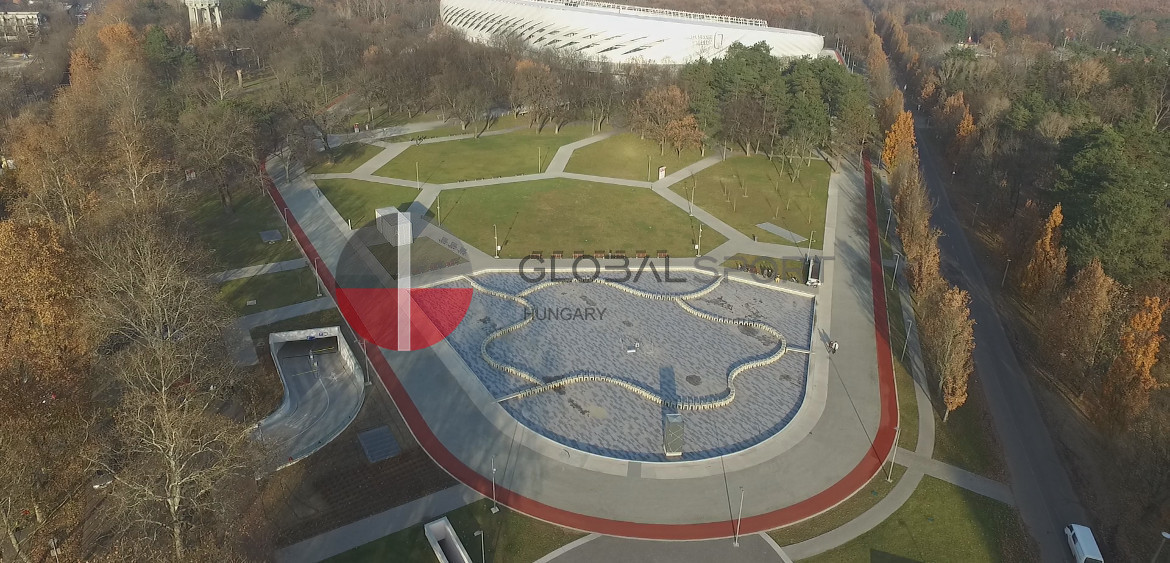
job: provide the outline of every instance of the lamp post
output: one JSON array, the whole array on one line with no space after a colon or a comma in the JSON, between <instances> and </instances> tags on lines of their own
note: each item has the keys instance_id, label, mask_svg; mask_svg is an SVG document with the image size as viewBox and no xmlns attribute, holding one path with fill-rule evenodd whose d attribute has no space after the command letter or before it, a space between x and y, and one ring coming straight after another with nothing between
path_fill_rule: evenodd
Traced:
<instances>
[{"instance_id":1,"label":"lamp post","mask_svg":"<svg viewBox=\"0 0 1170 563\"><path fill-rule=\"evenodd\" d=\"M909 319L907 322L906 334L904 340L904 346L899 360L903 362L908 345L909 333L913 325L913 319Z\"/></svg>"},{"instance_id":2,"label":"lamp post","mask_svg":"<svg viewBox=\"0 0 1170 563\"><path fill-rule=\"evenodd\" d=\"M888 240L888 231L892 221L893 208L892 205L889 211L887 222L884 231L884 235Z\"/></svg>"},{"instance_id":3,"label":"lamp post","mask_svg":"<svg viewBox=\"0 0 1170 563\"><path fill-rule=\"evenodd\" d=\"M481 545L481 563L486 563L485 551L484 540L484 535L482 530L478 530L474 532L474 536L479 537Z\"/></svg>"},{"instance_id":4,"label":"lamp post","mask_svg":"<svg viewBox=\"0 0 1170 563\"><path fill-rule=\"evenodd\" d=\"M896 278L901 257L903 256L899 253L895 252L895 256L896 260L895 263L895 267L893 271L893 278L896 283Z\"/></svg>"},{"instance_id":5,"label":"lamp post","mask_svg":"<svg viewBox=\"0 0 1170 563\"><path fill-rule=\"evenodd\" d=\"M289 217L290 212L289 208L285 207L283 211L285 222L286 220L286 231L287 235L286 242L292 242L291 223Z\"/></svg>"},{"instance_id":6,"label":"lamp post","mask_svg":"<svg viewBox=\"0 0 1170 563\"><path fill-rule=\"evenodd\" d=\"M493 223L493 229L494 251L494 257L498 259L499 257L499 253L500 247L498 243L498 232L497 225Z\"/></svg>"},{"instance_id":7,"label":"lamp post","mask_svg":"<svg viewBox=\"0 0 1170 563\"><path fill-rule=\"evenodd\" d=\"M420 192L421 190L421 183L419 169L419 165L418 161L415 162L416 174L416 187Z\"/></svg>"},{"instance_id":8,"label":"lamp post","mask_svg":"<svg viewBox=\"0 0 1170 563\"><path fill-rule=\"evenodd\" d=\"M1156 563L1161 551L1165 544L1167 539L1170 539L1170 532L1161 531L1162 539L1158 548L1155 553L1152 559L1151 558L1151 563Z\"/></svg>"},{"instance_id":9,"label":"lamp post","mask_svg":"<svg viewBox=\"0 0 1170 563\"><path fill-rule=\"evenodd\" d=\"M895 436L890 458L890 465L889 469L887 473L887 482L892 482L892 473L893 467L898 445L898 440L900 432L900 426L896 426L895 431Z\"/></svg>"},{"instance_id":10,"label":"lamp post","mask_svg":"<svg viewBox=\"0 0 1170 563\"><path fill-rule=\"evenodd\" d=\"M976 202L972 219L971 227L974 228L976 223L977 218L980 204L980 202Z\"/></svg>"},{"instance_id":11,"label":"lamp post","mask_svg":"<svg viewBox=\"0 0 1170 563\"><path fill-rule=\"evenodd\" d=\"M496 514L499 510L496 495L496 476L495 455L493 455L491 460L492 480L492 495L493 505L490 510L492 514Z\"/></svg>"},{"instance_id":12,"label":"lamp post","mask_svg":"<svg viewBox=\"0 0 1170 563\"><path fill-rule=\"evenodd\" d=\"M1001 289L1003 288L1005 283L1006 283L1006 278L1008 273L1008 269L1010 268L1011 259L1007 259L1007 264L1006 264L1003 276L1001 280Z\"/></svg>"},{"instance_id":13,"label":"lamp post","mask_svg":"<svg viewBox=\"0 0 1170 563\"><path fill-rule=\"evenodd\" d=\"M319 257L314 257L313 266L316 279L317 283L317 296L318 298L322 297L322 285L319 273L319 269L317 265L320 259Z\"/></svg>"},{"instance_id":14,"label":"lamp post","mask_svg":"<svg viewBox=\"0 0 1170 563\"><path fill-rule=\"evenodd\" d=\"M813 243L815 236L815 232L817 231L813 231L810 234L808 250L808 255L811 260L811 247Z\"/></svg>"},{"instance_id":15,"label":"lamp post","mask_svg":"<svg viewBox=\"0 0 1170 563\"><path fill-rule=\"evenodd\" d=\"M743 487L741 485L740 490L741 494L740 499L738 519L737 520L733 545L737 548L739 546L738 539L740 532L742 521L743 510L744 494L745 492Z\"/></svg>"},{"instance_id":16,"label":"lamp post","mask_svg":"<svg viewBox=\"0 0 1170 563\"><path fill-rule=\"evenodd\" d=\"M702 229L703 225L700 223L698 231L698 236L697 241L695 245L696 257L701 256L701 241Z\"/></svg>"}]
</instances>

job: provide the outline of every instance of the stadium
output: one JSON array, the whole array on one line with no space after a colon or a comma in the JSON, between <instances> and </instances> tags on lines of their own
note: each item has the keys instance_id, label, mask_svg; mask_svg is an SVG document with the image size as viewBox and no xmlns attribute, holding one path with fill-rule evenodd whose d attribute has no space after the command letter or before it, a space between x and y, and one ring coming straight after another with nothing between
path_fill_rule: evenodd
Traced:
<instances>
[{"instance_id":1,"label":"stadium","mask_svg":"<svg viewBox=\"0 0 1170 563\"><path fill-rule=\"evenodd\" d=\"M518 36L533 48L549 48L577 54L591 60L602 59L618 64L636 61L660 65L681 65L700 58L720 57L735 42L748 45L764 42L770 46L772 54L778 57L816 57L824 47L823 37L810 32L768 27L764 20L705 14L590 1L558 0L441 0L440 12L443 22L465 34L472 40L485 41L497 35Z\"/></svg>"}]
</instances>

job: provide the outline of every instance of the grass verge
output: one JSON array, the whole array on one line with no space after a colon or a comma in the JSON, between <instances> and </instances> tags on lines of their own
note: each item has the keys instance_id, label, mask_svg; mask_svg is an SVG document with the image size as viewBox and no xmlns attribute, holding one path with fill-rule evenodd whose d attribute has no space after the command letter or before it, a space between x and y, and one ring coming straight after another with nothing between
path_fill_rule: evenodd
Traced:
<instances>
[{"instance_id":1,"label":"grass verge","mask_svg":"<svg viewBox=\"0 0 1170 563\"><path fill-rule=\"evenodd\" d=\"M374 173L379 176L413 180L416 176L416 162L422 181L428 183L448 183L461 181L532 174L545 171L556 151L563 145L585 138L590 132L589 125L568 125L555 135L547 126L542 133L533 128L497 135L412 146Z\"/></svg>"},{"instance_id":2,"label":"grass verge","mask_svg":"<svg viewBox=\"0 0 1170 563\"><path fill-rule=\"evenodd\" d=\"M926 475L906 503L889 518L877 527L839 548L804 560L814 563L869 561L956 561L971 562L994 561L1037 561L1015 510L1009 506Z\"/></svg>"},{"instance_id":3,"label":"grass verge","mask_svg":"<svg viewBox=\"0 0 1170 563\"><path fill-rule=\"evenodd\" d=\"M575 249L591 254L596 250L624 250L631 259L637 250L645 250L654 257L657 250L666 250L672 257L692 256L700 222L646 189L611 185L557 178L492 186L444 191L432 207L432 214L441 211L441 226L469 244L490 254L494 243L493 224L498 234L502 258L521 258L535 251L545 252L546 259L551 252L561 250L569 259ZM712 228L703 231L702 249L712 249L727 240Z\"/></svg>"},{"instance_id":4,"label":"grass verge","mask_svg":"<svg viewBox=\"0 0 1170 563\"><path fill-rule=\"evenodd\" d=\"M697 150L686 150L680 155L668 147L662 155L658 143L652 140L644 139L633 133L622 133L599 142L577 149L573 154L566 167L566 172L576 173L643 181L657 180L659 167L665 165L667 176L703 158Z\"/></svg>"},{"instance_id":5,"label":"grass verge","mask_svg":"<svg viewBox=\"0 0 1170 563\"><path fill-rule=\"evenodd\" d=\"M310 268L306 268L266 274L233 280L221 284L218 297L238 314L245 315L316 299L318 283ZM256 301L248 306L247 301Z\"/></svg>"},{"instance_id":6,"label":"grass verge","mask_svg":"<svg viewBox=\"0 0 1170 563\"><path fill-rule=\"evenodd\" d=\"M771 223L812 241L812 248L822 248L830 168L824 161L814 160L809 167L798 161L792 167L782 159L770 161L762 156L737 156L705 169L694 177L675 184L671 189L686 198L693 199L695 205L714 215L747 236L756 236L758 241L806 247L807 242L797 243L755 226L764 223Z\"/></svg>"},{"instance_id":7,"label":"grass verge","mask_svg":"<svg viewBox=\"0 0 1170 563\"><path fill-rule=\"evenodd\" d=\"M323 162L310 168L309 172L313 174L338 173L350 173L385 149L364 143L356 142L341 145L332 149L332 162Z\"/></svg>"},{"instance_id":8,"label":"grass verge","mask_svg":"<svg viewBox=\"0 0 1170 563\"><path fill-rule=\"evenodd\" d=\"M260 237L260 231L277 230L286 236L286 226L267 195L256 189L238 189L233 192L233 204L231 213L225 211L218 194L213 192L202 194L193 202L192 216L199 238L213 253L219 268L230 269L294 259L302 255L294 242L286 242L284 235L279 242L265 243Z\"/></svg>"},{"instance_id":9,"label":"grass verge","mask_svg":"<svg viewBox=\"0 0 1170 563\"><path fill-rule=\"evenodd\" d=\"M334 179L314 180L318 187L341 217L350 222L354 230L373 222L375 209L393 207L405 211L418 195L418 190L412 188L353 179Z\"/></svg>"},{"instance_id":10,"label":"grass verge","mask_svg":"<svg viewBox=\"0 0 1170 563\"><path fill-rule=\"evenodd\" d=\"M833 530L858 517L882 500L898 482L905 472L905 467L894 464L891 481L887 481L887 475L885 468L872 478L867 485L845 501L826 512L804 521L768 532L769 536L779 545L786 546L808 540Z\"/></svg>"},{"instance_id":11,"label":"grass verge","mask_svg":"<svg viewBox=\"0 0 1170 563\"><path fill-rule=\"evenodd\" d=\"M485 561L526 563L531 562L584 535L527 517L502 506L499 514L490 514L491 500L484 499L451 512L446 515L473 561L480 561L479 540L473 533L483 530ZM408 562L433 560L433 552L423 532L421 524L389 535L326 560L329 563L352 563L380 561L395 561Z\"/></svg>"}]
</instances>

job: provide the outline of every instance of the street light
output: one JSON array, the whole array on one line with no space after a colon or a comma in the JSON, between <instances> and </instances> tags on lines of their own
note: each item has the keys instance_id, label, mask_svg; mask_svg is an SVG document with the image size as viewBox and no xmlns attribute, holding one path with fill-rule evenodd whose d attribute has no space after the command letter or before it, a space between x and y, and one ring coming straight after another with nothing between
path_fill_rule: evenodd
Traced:
<instances>
[{"instance_id":1,"label":"street light","mask_svg":"<svg viewBox=\"0 0 1170 563\"><path fill-rule=\"evenodd\" d=\"M811 247L814 240L816 231L812 231L810 234L808 251L808 255L811 260Z\"/></svg>"},{"instance_id":2,"label":"street light","mask_svg":"<svg viewBox=\"0 0 1170 563\"><path fill-rule=\"evenodd\" d=\"M978 213L979 209L980 202L976 202L973 215L971 226L973 228L975 227Z\"/></svg>"},{"instance_id":3,"label":"street light","mask_svg":"<svg viewBox=\"0 0 1170 563\"><path fill-rule=\"evenodd\" d=\"M319 269L317 264L320 259L319 257L314 257L313 266L314 272L317 279L317 296L318 298L322 297L322 285L319 273Z\"/></svg>"},{"instance_id":4,"label":"street light","mask_svg":"<svg viewBox=\"0 0 1170 563\"><path fill-rule=\"evenodd\" d=\"M1006 264L1003 276L1001 280L1001 289L1003 288L1006 281L1007 273L1008 275L1008 270L1010 267L1011 259L1007 259L1007 264Z\"/></svg>"},{"instance_id":5,"label":"street light","mask_svg":"<svg viewBox=\"0 0 1170 563\"><path fill-rule=\"evenodd\" d=\"M1170 539L1170 532L1161 531L1162 539L1158 548L1155 553L1152 559L1151 558L1151 563L1156 563L1161 551L1164 546L1167 539Z\"/></svg>"},{"instance_id":6,"label":"street light","mask_svg":"<svg viewBox=\"0 0 1170 563\"><path fill-rule=\"evenodd\" d=\"M903 361L908 345L910 331L913 326L913 319L909 319L907 322L907 326L904 341L904 345L899 361Z\"/></svg>"},{"instance_id":7,"label":"street light","mask_svg":"<svg viewBox=\"0 0 1170 563\"><path fill-rule=\"evenodd\" d=\"M898 270L902 256L900 253L895 252L896 261L895 262L895 267L893 271L893 278L896 284L896 278Z\"/></svg>"},{"instance_id":8,"label":"street light","mask_svg":"<svg viewBox=\"0 0 1170 563\"><path fill-rule=\"evenodd\" d=\"M732 544L736 547L739 547L738 539L740 532L742 521L743 510L744 494L744 489L741 485L740 490L741 494L739 508L739 514L735 530L734 543Z\"/></svg>"},{"instance_id":9,"label":"street light","mask_svg":"<svg viewBox=\"0 0 1170 563\"><path fill-rule=\"evenodd\" d=\"M701 241L702 229L703 225L700 223L698 231L698 238L696 244L695 243L696 257L701 256Z\"/></svg>"},{"instance_id":10,"label":"street light","mask_svg":"<svg viewBox=\"0 0 1170 563\"><path fill-rule=\"evenodd\" d=\"M890 225L892 221L893 211L894 211L892 205L889 211L887 222L884 231L884 235L888 240L888 232Z\"/></svg>"},{"instance_id":11,"label":"street light","mask_svg":"<svg viewBox=\"0 0 1170 563\"><path fill-rule=\"evenodd\" d=\"M481 563L486 563L485 551L484 542L484 535L482 530L476 530L473 535L480 538L481 548Z\"/></svg>"},{"instance_id":12,"label":"street light","mask_svg":"<svg viewBox=\"0 0 1170 563\"><path fill-rule=\"evenodd\" d=\"M289 208L285 207L283 211L284 218L286 222L286 229L287 235L286 242L292 242L291 223L289 217Z\"/></svg>"},{"instance_id":13,"label":"street light","mask_svg":"<svg viewBox=\"0 0 1170 563\"><path fill-rule=\"evenodd\" d=\"M493 229L494 249L495 249L494 253L494 257L498 259L499 255L500 247L498 243L498 234L497 225L493 223Z\"/></svg>"},{"instance_id":14,"label":"street light","mask_svg":"<svg viewBox=\"0 0 1170 563\"><path fill-rule=\"evenodd\" d=\"M490 510L493 515L499 512L497 497L496 496L496 476L495 455L493 455L491 460L492 480L492 495L493 505Z\"/></svg>"},{"instance_id":15,"label":"street light","mask_svg":"<svg viewBox=\"0 0 1170 563\"><path fill-rule=\"evenodd\" d=\"M900 430L900 426L896 426L895 431L895 436L890 458L890 465L889 469L887 473L887 482L892 482L892 472L898 446L898 441Z\"/></svg>"}]
</instances>

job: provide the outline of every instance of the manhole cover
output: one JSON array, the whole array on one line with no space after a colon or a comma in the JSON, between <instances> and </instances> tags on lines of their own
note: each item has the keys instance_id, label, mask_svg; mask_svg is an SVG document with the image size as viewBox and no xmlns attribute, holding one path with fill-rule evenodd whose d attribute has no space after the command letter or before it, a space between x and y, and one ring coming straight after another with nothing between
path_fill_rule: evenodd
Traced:
<instances>
[{"instance_id":1,"label":"manhole cover","mask_svg":"<svg viewBox=\"0 0 1170 563\"><path fill-rule=\"evenodd\" d=\"M697 386L701 384L701 377L696 375L690 375L685 378L688 383L693 386Z\"/></svg>"}]
</instances>

